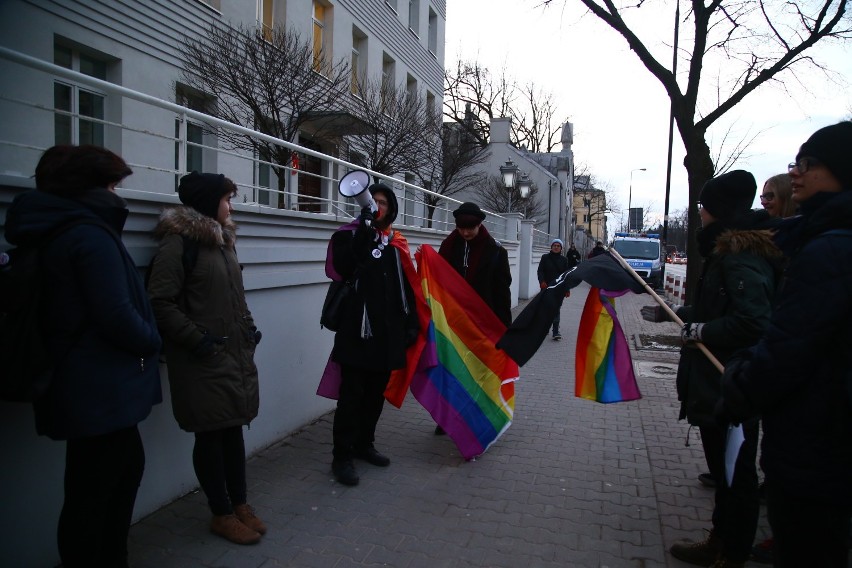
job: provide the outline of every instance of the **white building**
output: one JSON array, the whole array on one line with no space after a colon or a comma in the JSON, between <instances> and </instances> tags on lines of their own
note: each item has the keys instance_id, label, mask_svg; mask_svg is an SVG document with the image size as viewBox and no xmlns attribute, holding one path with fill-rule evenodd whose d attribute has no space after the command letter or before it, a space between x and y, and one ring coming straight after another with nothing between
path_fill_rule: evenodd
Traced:
<instances>
[{"instance_id":1,"label":"white building","mask_svg":"<svg viewBox=\"0 0 852 568\"><path fill-rule=\"evenodd\" d=\"M244 201L236 205L235 219L241 227L239 249L250 306L265 338L257 353L262 390L260 415L245 436L249 453L263 448L333 408L333 402L314 395L333 336L319 327L318 312L326 287L323 264L328 235L345 219L335 181L343 170L334 140L299 139L303 146L319 152L304 153L284 211L265 196L263 165L252 154L230 148L209 131L200 127L199 115L147 100L145 96L192 106L194 94L181 87L179 45L183 37L198 38L211 23L274 27L292 26L335 59L347 58L362 75L391 78L395 84L416 90L440 112L443 88L445 0L60 0L1 0L0 5L0 201L1 212L21 189L33 187L32 174L41 152L57 143L95 143L121 154L135 171L120 190L132 208L123 239L141 269L154 251L149 234L163 205L176 203L176 177L191 169L225 173L237 182ZM25 404L0 404L0 452L4 465L0 478L0 548L5 566L51 566L56 564L55 529L61 503L64 445L35 436L31 408ZM164 372L164 401L141 426L148 459L136 507L137 519L197 486L191 464L192 436L179 430L172 417ZM445 230L419 230L413 220L407 232L412 243L439 243ZM317 212L298 205L307 190L324 204ZM84 74L80 76L38 65L41 61ZM108 84L135 91L124 93ZM417 219L413 205L408 217Z\"/></svg>"}]
</instances>

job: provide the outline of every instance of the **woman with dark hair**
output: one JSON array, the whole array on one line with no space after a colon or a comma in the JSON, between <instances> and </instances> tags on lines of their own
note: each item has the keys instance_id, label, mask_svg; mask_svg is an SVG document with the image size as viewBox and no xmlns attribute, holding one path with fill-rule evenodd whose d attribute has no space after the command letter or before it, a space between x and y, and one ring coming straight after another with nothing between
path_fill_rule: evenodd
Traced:
<instances>
[{"instance_id":1,"label":"woman with dark hair","mask_svg":"<svg viewBox=\"0 0 852 568\"><path fill-rule=\"evenodd\" d=\"M154 234L160 240L159 251L153 260L148 287L159 327L166 343L167 364L174 416L182 429L194 433L193 465L213 515L210 531L236 544L255 544L267 528L247 503L245 448L242 428L257 416L259 404L258 375L253 358L261 334L256 328L246 302L241 270L235 251L236 227L231 218L231 199L236 193L236 185L222 174L192 172L181 179L178 192L183 205L164 210Z\"/></svg>"},{"instance_id":2,"label":"woman with dark hair","mask_svg":"<svg viewBox=\"0 0 852 568\"><path fill-rule=\"evenodd\" d=\"M145 458L137 425L148 416L153 405L162 401L157 363L161 344L151 307L135 265L120 237L128 213L125 201L114 192L118 183L133 172L118 155L96 146L54 146L45 152L36 167L36 190L17 195L7 213L5 234L7 241L18 246L41 245L42 273L47 283L41 296L44 307L43 333L55 364L52 381L46 393L34 404L37 432L56 440L66 440L65 498L58 525L58 549L64 567L127 567L127 537Z\"/></svg>"}]
</instances>

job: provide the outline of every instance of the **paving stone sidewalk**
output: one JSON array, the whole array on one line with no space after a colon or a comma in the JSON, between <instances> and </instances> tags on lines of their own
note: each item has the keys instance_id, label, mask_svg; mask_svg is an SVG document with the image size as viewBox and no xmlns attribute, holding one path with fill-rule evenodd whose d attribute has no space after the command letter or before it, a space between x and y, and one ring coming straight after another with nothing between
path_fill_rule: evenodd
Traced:
<instances>
[{"instance_id":1,"label":"paving stone sidewalk","mask_svg":"<svg viewBox=\"0 0 852 568\"><path fill-rule=\"evenodd\" d=\"M447 436L434 436L434 422L410 394L400 410L387 404L377 432L377 447L392 459L391 467L381 469L359 461L360 485L351 489L335 483L330 471L331 413L248 459L250 501L270 529L258 546L236 546L208 533L209 513L202 493L193 492L140 521L130 529L130 557L133 568L207 567L250 568L296 567L337 568L379 566L402 568L526 568L575 567L642 568L687 566L668 555L667 548L680 537L703 538L712 511L712 491L701 486L695 477L706 469L697 432L676 419L679 407L675 393L676 350L662 350L660 341L677 336L675 324L652 324L640 319L639 308L651 298L629 294L617 300L618 311L631 346L643 399L634 402L604 405L573 397L576 330L588 289L582 284L562 306L562 342L547 339L516 382L515 422L497 443L478 459L466 463ZM766 522L762 518L759 536L766 535Z\"/></svg>"}]
</instances>

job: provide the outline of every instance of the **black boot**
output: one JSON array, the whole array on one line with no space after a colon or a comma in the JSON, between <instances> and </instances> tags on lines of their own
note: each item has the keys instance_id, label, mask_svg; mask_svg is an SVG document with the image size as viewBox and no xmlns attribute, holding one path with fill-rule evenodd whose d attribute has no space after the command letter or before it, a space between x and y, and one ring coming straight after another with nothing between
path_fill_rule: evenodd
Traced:
<instances>
[{"instance_id":1,"label":"black boot","mask_svg":"<svg viewBox=\"0 0 852 568\"><path fill-rule=\"evenodd\" d=\"M333 460L332 465L332 471L337 481L342 484L349 486L355 486L360 482L352 460L350 459L343 459L341 460Z\"/></svg>"}]
</instances>

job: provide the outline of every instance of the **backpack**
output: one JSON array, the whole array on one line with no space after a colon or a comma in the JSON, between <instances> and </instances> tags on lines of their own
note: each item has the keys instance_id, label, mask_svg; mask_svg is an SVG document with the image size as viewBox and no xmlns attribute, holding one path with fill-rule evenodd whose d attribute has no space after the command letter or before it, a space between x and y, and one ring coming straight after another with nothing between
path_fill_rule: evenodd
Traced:
<instances>
[{"instance_id":1,"label":"backpack","mask_svg":"<svg viewBox=\"0 0 852 568\"><path fill-rule=\"evenodd\" d=\"M182 254L181 258L184 271L184 286L197 263L200 247L200 243L182 234ZM157 255L155 254L150 261L146 269L144 277L144 286L147 291L150 280L153 266ZM181 301L183 297L183 289L178 299Z\"/></svg>"},{"instance_id":2,"label":"backpack","mask_svg":"<svg viewBox=\"0 0 852 568\"><path fill-rule=\"evenodd\" d=\"M15 402L33 402L42 396L49 386L53 375L54 362L42 332L42 292L47 286L42 270L42 250L61 234L76 225L89 224L101 226L117 241L117 235L104 223L92 218L80 218L60 225L50 231L35 243L16 247L0 254L0 362L0 400Z\"/></svg>"}]
</instances>

